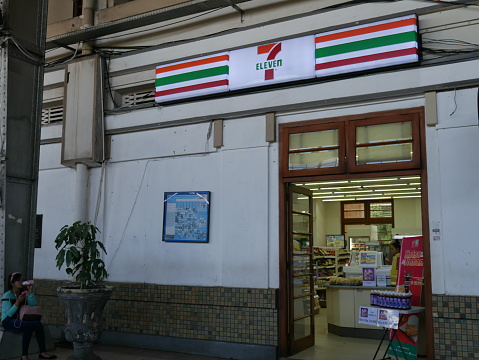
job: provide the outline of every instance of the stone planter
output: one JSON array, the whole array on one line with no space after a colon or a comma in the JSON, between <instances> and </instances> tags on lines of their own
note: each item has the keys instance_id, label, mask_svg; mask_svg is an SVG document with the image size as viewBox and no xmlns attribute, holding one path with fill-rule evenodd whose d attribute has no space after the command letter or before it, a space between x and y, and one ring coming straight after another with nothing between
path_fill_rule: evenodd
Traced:
<instances>
[{"instance_id":1,"label":"stone planter","mask_svg":"<svg viewBox=\"0 0 479 360\"><path fill-rule=\"evenodd\" d=\"M101 360L101 358L93 353L93 344L99 340L102 330L102 313L105 305L112 293L112 287L105 287L93 289L83 289L71 287L61 287L57 289L57 294L65 309L66 324L65 329L65 338L73 343L73 355L69 356L67 360Z\"/></svg>"}]
</instances>

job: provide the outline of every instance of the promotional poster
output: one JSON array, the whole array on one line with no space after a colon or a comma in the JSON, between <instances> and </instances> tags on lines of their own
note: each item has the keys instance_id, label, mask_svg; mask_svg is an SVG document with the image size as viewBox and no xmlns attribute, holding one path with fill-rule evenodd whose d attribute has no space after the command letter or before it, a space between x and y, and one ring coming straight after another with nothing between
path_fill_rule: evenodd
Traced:
<instances>
[{"instance_id":1,"label":"promotional poster","mask_svg":"<svg viewBox=\"0 0 479 360\"><path fill-rule=\"evenodd\" d=\"M421 296L423 280L423 240L421 235L414 237L406 237L402 240L401 251L396 291L405 293L412 292L411 303L412 306L421 306ZM411 314L409 315L404 315L400 318L399 325L391 345L391 348L388 353L393 356L396 353L398 357L408 360L413 360L417 358L417 354L419 322L419 314ZM392 331L390 336L394 336Z\"/></svg>"}]
</instances>

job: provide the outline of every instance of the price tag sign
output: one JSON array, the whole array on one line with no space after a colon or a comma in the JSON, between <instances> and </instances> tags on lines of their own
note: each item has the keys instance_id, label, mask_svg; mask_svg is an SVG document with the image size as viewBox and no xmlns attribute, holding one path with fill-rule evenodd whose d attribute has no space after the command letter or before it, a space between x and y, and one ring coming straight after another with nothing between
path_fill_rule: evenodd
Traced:
<instances>
[{"instance_id":1,"label":"price tag sign","mask_svg":"<svg viewBox=\"0 0 479 360\"><path fill-rule=\"evenodd\" d=\"M377 326L377 308L370 307L360 306L360 310L359 323L361 324Z\"/></svg>"},{"instance_id":2,"label":"price tag sign","mask_svg":"<svg viewBox=\"0 0 479 360\"><path fill-rule=\"evenodd\" d=\"M385 309L379 309L378 313L378 317L377 326L379 326L392 329L398 329L399 317L399 310Z\"/></svg>"},{"instance_id":3,"label":"price tag sign","mask_svg":"<svg viewBox=\"0 0 479 360\"><path fill-rule=\"evenodd\" d=\"M375 326L393 329L398 329L399 317L399 310L379 308L372 307L360 306L359 313L359 323L362 324Z\"/></svg>"}]
</instances>

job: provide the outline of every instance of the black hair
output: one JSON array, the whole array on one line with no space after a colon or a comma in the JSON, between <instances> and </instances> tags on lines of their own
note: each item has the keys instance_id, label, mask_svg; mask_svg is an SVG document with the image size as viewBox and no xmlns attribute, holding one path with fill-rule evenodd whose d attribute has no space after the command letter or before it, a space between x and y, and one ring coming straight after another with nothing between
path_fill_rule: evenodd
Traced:
<instances>
[{"instance_id":1,"label":"black hair","mask_svg":"<svg viewBox=\"0 0 479 360\"><path fill-rule=\"evenodd\" d=\"M399 251L401 247L401 243L399 239L395 239L391 241L390 245L391 245L398 249Z\"/></svg>"},{"instance_id":2,"label":"black hair","mask_svg":"<svg viewBox=\"0 0 479 360\"><path fill-rule=\"evenodd\" d=\"M11 290L13 289L13 283L20 280L22 278L22 274L17 272L12 272L8 277L9 281L8 282L8 289Z\"/></svg>"}]
</instances>

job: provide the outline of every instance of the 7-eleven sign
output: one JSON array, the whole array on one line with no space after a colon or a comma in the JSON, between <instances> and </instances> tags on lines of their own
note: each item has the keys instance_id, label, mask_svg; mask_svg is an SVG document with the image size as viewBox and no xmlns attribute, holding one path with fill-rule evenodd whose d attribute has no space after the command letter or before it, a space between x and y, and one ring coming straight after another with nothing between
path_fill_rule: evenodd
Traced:
<instances>
[{"instance_id":1,"label":"7-eleven sign","mask_svg":"<svg viewBox=\"0 0 479 360\"><path fill-rule=\"evenodd\" d=\"M238 50L230 51L230 67L229 80L230 90L245 88L255 86L260 86L289 81L311 78L315 77L315 65L314 36L308 36Z\"/></svg>"}]
</instances>

